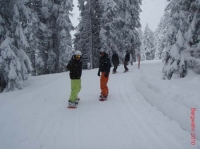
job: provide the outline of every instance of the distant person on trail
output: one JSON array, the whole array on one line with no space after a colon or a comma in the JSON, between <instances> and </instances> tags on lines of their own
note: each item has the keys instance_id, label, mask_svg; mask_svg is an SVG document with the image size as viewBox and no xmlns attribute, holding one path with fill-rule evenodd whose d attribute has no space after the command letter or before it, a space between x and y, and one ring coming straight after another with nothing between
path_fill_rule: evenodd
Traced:
<instances>
[{"instance_id":1,"label":"distant person on trail","mask_svg":"<svg viewBox=\"0 0 200 149\"><path fill-rule=\"evenodd\" d=\"M7 83L4 77L3 73L0 72L0 92L2 92L6 87Z\"/></svg>"},{"instance_id":2,"label":"distant person on trail","mask_svg":"<svg viewBox=\"0 0 200 149\"><path fill-rule=\"evenodd\" d=\"M71 92L68 103L70 105L67 107L72 108L76 108L78 104L79 99L80 100L78 96L77 96L81 89L81 80L82 70L82 66L81 55L82 55L80 51L76 51L74 55L72 57L67 66L67 69L70 71L69 76L70 74L71 84Z\"/></svg>"},{"instance_id":3,"label":"distant person on trail","mask_svg":"<svg viewBox=\"0 0 200 149\"><path fill-rule=\"evenodd\" d=\"M127 67L128 63L130 59L130 54L128 50L127 49L124 61L124 65L125 71L123 72L127 72L129 69Z\"/></svg>"},{"instance_id":4,"label":"distant person on trail","mask_svg":"<svg viewBox=\"0 0 200 149\"><path fill-rule=\"evenodd\" d=\"M110 70L111 66L110 59L103 49L101 49L100 52L99 65L98 76L102 76L100 78L100 88L101 90L100 99L98 100L103 101L107 100L107 97L109 93L109 90L107 85L109 77Z\"/></svg>"},{"instance_id":5,"label":"distant person on trail","mask_svg":"<svg viewBox=\"0 0 200 149\"><path fill-rule=\"evenodd\" d=\"M113 74L115 74L118 66L119 64L119 57L117 53L115 52L117 51L114 51L112 57L112 62L114 67L113 70Z\"/></svg>"}]
</instances>

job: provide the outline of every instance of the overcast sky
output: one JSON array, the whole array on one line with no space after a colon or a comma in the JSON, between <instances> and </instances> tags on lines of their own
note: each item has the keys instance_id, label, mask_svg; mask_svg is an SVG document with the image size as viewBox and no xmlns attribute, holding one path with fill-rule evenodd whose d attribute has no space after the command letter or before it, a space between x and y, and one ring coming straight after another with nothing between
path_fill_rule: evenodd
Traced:
<instances>
[{"instance_id":1,"label":"overcast sky","mask_svg":"<svg viewBox=\"0 0 200 149\"><path fill-rule=\"evenodd\" d=\"M74 7L73 8L73 12L72 10L73 17L70 17L73 25L76 26L78 25L79 21L78 20L79 14L79 10L77 6L78 2L78 0L73 0Z\"/></svg>"},{"instance_id":2,"label":"overcast sky","mask_svg":"<svg viewBox=\"0 0 200 149\"><path fill-rule=\"evenodd\" d=\"M154 31L155 31L160 20L164 13L164 10L166 6L167 2L166 1L168 0L141 0L143 1L141 7L142 11L140 15L140 19L142 27L142 29L143 31L145 27L148 22L149 27ZM74 17L71 17L72 24L75 26L77 26L79 22L78 19L79 15L79 11L77 7L78 2L76 1L78 0L73 0L74 6L74 8L72 12L73 16ZM74 33L73 31L72 34Z\"/></svg>"},{"instance_id":3,"label":"overcast sky","mask_svg":"<svg viewBox=\"0 0 200 149\"><path fill-rule=\"evenodd\" d=\"M164 10L167 4L166 0L141 0L143 1L141 7L142 11L140 15L141 22L142 28L143 31L145 27L148 22L149 27L154 31L155 31L161 18L164 14Z\"/></svg>"}]
</instances>

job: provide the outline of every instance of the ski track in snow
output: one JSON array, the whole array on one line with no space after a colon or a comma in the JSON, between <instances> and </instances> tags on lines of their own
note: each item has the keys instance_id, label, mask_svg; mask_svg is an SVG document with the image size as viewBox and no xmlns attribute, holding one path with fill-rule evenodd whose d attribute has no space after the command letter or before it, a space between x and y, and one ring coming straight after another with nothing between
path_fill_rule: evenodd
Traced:
<instances>
[{"instance_id":1,"label":"ski track in snow","mask_svg":"<svg viewBox=\"0 0 200 149\"><path fill-rule=\"evenodd\" d=\"M182 146L177 144L173 139L174 138L167 138L170 136L167 136L163 133L158 132L163 130L158 130L156 129L154 123L152 126L152 124L149 120L147 120L152 118L156 121L159 121L159 118L155 119L155 117L156 116L152 114L148 114L148 116L144 115L144 111L146 111L146 109L149 109L148 112L155 111L156 109L151 107L151 105L144 100L143 101L142 97L137 97L137 93L138 94L131 81L130 82L130 77L124 77L120 82L119 84L121 84L119 89L120 91L119 93L121 105L123 106L124 110L123 115L129 116L130 122L129 120L131 127L127 130L129 131L134 130L138 132L132 132L132 136L137 135L139 135L136 142L136 146L140 146L140 148L146 148L147 146L144 142L150 142L148 143L148 148L160 148L164 149L165 148L170 148L173 144L173 148L182 148ZM145 106L144 107L139 109L137 108L142 106L141 105L141 104ZM155 125L159 125L159 123L160 122L156 122L157 124ZM144 119L142 118L144 117L148 118ZM123 104L123 103L127 103L128 104Z\"/></svg>"},{"instance_id":2,"label":"ski track in snow","mask_svg":"<svg viewBox=\"0 0 200 149\"><path fill-rule=\"evenodd\" d=\"M27 83L27 88L21 91L9 92L1 96L14 97L19 94L16 99L0 100L0 139L1 149L134 149L194 149L200 149L196 146L190 146L190 133L181 129L176 122L171 120L155 107L150 104L137 89L136 86L141 76L140 71L134 66L130 66L130 72L124 74L122 66L118 68L118 73L114 74L110 74L110 78L108 84L110 93L108 97L108 101L102 102L98 101L100 91L99 86L99 77L97 77L97 70L87 71L83 71L82 82L82 89L79 95L81 99L77 109L67 109L67 103L70 92L70 81L68 73L57 74L52 77L47 76L38 77L34 90ZM46 77L49 77L47 81L42 79ZM32 77L29 83L32 82ZM175 135L177 133L182 135Z\"/></svg>"}]
</instances>

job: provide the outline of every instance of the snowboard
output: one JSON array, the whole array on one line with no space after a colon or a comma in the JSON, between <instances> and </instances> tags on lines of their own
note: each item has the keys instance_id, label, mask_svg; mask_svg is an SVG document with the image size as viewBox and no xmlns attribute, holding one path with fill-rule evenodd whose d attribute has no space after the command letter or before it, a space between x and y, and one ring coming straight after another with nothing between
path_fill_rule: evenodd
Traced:
<instances>
[{"instance_id":1,"label":"snowboard","mask_svg":"<svg viewBox=\"0 0 200 149\"><path fill-rule=\"evenodd\" d=\"M72 105L68 105L68 108L71 109L76 109L77 107L77 105L73 106Z\"/></svg>"},{"instance_id":2,"label":"snowboard","mask_svg":"<svg viewBox=\"0 0 200 149\"><path fill-rule=\"evenodd\" d=\"M107 101L107 98L99 98L99 101L103 101L101 102L106 101Z\"/></svg>"},{"instance_id":3,"label":"snowboard","mask_svg":"<svg viewBox=\"0 0 200 149\"><path fill-rule=\"evenodd\" d=\"M68 105L69 110L70 109L74 109L77 108L78 104L79 104L80 98L78 97L77 96L76 105Z\"/></svg>"}]
</instances>

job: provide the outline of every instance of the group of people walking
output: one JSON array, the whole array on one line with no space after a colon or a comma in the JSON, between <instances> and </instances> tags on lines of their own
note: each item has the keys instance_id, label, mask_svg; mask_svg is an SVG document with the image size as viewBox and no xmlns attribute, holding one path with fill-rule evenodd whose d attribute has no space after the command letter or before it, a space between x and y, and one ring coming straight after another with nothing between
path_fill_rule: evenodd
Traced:
<instances>
[{"instance_id":1,"label":"group of people walking","mask_svg":"<svg viewBox=\"0 0 200 149\"><path fill-rule=\"evenodd\" d=\"M71 86L71 93L68 101L69 107L77 108L76 107L80 99L77 96L81 89L81 82L82 68L81 53L80 51L76 51L74 55L72 57L67 66L67 68L70 72ZM111 65L110 59L107 54L103 49L100 50L99 67L97 75L100 76L100 87L101 91L99 100L102 101L107 100L108 94L109 94L109 90L107 85L109 77ZM112 57L112 62L114 67L113 69L113 73L114 75L117 71L117 67L119 66L119 58L118 54L114 51ZM127 67L128 63L130 59L130 55L129 51L126 51L126 54L124 60L124 67L125 71L123 72L127 72L129 70Z\"/></svg>"},{"instance_id":2,"label":"group of people walking","mask_svg":"<svg viewBox=\"0 0 200 149\"><path fill-rule=\"evenodd\" d=\"M118 65L119 67L119 57L117 53L115 52L117 51L114 51L112 57L112 61L114 68L113 69L113 73L114 75L117 71L116 72ZM123 72L127 72L129 69L127 67L128 63L130 60L130 55L129 51L126 51L126 54L124 60L124 67L125 71Z\"/></svg>"}]
</instances>

